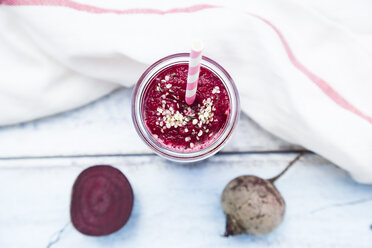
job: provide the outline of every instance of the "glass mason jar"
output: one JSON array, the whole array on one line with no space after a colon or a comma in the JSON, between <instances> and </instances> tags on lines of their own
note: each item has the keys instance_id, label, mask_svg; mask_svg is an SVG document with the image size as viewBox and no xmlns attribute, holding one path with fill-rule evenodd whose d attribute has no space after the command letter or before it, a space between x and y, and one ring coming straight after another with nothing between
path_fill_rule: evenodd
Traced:
<instances>
[{"instance_id":1,"label":"glass mason jar","mask_svg":"<svg viewBox=\"0 0 372 248\"><path fill-rule=\"evenodd\" d=\"M180 53L171 55L170 55L156 62L147 69L142 75L138 81L133 91L132 98L132 119L136 130L138 134L147 145L157 154L170 160L178 162L193 162L202 160L211 156L219 151L227 142L238 123L240 111L240 105L238 91L232 79L225 69L213 60L203 56L201 62L201 67L206 68L221 80L227 90L230 102L230 113L225 124L212 141L200 150L183 151L170 149L155 139L148 129L144 120L143 112L144 98L147 89L154 78L163 71L173 66L181 64L188 64L189 60L189 53Z\"/></svg>"}]
</instances>

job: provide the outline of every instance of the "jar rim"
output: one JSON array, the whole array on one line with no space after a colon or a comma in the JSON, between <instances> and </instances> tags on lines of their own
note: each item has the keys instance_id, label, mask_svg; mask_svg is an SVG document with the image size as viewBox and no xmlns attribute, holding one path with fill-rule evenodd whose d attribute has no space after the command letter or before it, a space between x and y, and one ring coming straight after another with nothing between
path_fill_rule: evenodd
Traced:
<instances>
[{"instance_id":1,"label":"jar rim","mask_svg":"<svg viewBox=\"0 0 372 248\"><path fill-rule=\"evenodd\" d=\"M157 61L147 68L138 81L133 90L132 97L132 117L133 123L138 134L145 143L157 154L170 160L181 162L192 162L201 160L211 156L219 151L226 143L229 139L238 122L240 113L240 103L238 91L233 80L226 70L214 60L202 55L201 66L207 69L219 77L228 92L230 103L230 115L222 130L216 138L205 148L195 151L189 151L183 152L167 148L154 139L152 134L149 131L143 119L142 108L143 97L152 79L162 71L174 65L181 64L189 62L189 53L177 53L165 57Z\"/></svg>"}]
</instances>

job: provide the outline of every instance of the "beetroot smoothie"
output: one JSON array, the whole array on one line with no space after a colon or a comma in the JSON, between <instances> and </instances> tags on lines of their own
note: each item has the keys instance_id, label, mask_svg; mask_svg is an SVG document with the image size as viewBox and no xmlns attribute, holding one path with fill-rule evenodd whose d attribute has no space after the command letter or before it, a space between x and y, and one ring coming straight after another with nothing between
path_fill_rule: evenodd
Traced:
<instances>
[{"instance_id":1,"label":"beetroot smoothie","mask_svg":"<svg viewBox=\"0 0 372 248\"><path fill-rule=\"evenodd\" d=\"M240 110L240 104L238 91L233 80L226 70L215 61L207 57L203 56L201 60L201 68L195 102L191 105L187 105L185 101L188 67L190 53L179 53L170 55L159 60L148 67L140 77L133 90L132 99L132 118L135 129L141 139L157 154L167 159L177 162L193 162L205 159L218 152L227 143L238 123Z\"/></svg>"},{"instance_id":2,"label":"beetroot smoothie","mask_svg":"<svg viewBox=\"0 0 372 248\"><path fill-rule=\"evenodd\" d=\"M218 76L208 69L201 67L195 102L191 105L187 105L185 101L185 95L187 79L188 66L186 63L174 65L160 72L153 77L147 88L143 98L142 113L145 124L148 130L157 141L167 148L176 151L190 152L199 150L206 147L219 137L229 118L230 112L230 101L228 92Z\"/></svg>"}]
</instances>

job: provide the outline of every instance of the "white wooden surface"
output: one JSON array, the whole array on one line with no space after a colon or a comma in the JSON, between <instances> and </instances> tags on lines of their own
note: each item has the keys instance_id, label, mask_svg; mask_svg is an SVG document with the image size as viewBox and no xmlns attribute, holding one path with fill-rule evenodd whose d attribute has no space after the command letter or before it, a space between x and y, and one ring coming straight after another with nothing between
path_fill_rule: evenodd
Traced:
<instances>
[{"instance_id":1,"label":"white wooden surface","mask_svg":"<svg viewBox=\"0 0 372 248\"><path fill-rule=\"evenodd\" d=\"M132 89L121 89L102 99L89 105L76 110L54 116L44 119L24 124L0 128L0 158L19 157L35 157L75 155L142 154L151 152L145 145L137 135L132 124L130 108L131 106L130 98ZM299 148L289 144L273 136L266 132L262 132L261 129L246 116L242 114L240 124L233 138L225 148L224 151L232 152L239 151L290 150Z\"/></svg>"},{"instance_id":2,"label":"white wooden surface","mask_svg":"<svg viewBox=\"0 0 372 248\"><path fill-rule=\"evenodd\" d=\"M77 110L25 124L0 129L0 248L62 247L66 248L125 247L141 248L156 247L335 247L372 247L372 186L357 184L342 170L316 155L308 154L276 182L287 204L287 212L283 223L273 234L257 238L246 235L224 238L224 218L219 201L221 191L228 181L239 175L250 174L268 178L278 173L301 149L276 138L261 129L247 117L243 116L237 133L222 153L200 163L188 164L175 164L151 154L135 134L130 121L129 102L130 90L120 90L92 104ZM125 227L115 234L100 238L84 236L75 230L69 222L69 199L73 182L82 169L95 164L110 164L122 170L131 182L135 195L133 214Z\"/></svg>"}]
</instances>

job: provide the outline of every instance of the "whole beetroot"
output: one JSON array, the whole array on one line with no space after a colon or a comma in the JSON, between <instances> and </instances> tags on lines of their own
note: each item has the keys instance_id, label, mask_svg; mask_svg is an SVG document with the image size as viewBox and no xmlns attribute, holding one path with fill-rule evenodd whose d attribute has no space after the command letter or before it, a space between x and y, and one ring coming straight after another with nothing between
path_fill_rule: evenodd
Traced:
<instances>
[{"instance_id":1,"label":"whole beetroot","mask_svg":"<svg viewBox=\"0 0 372 248\"><path fill-rule=\"evenodd\" d=\"M222 206L223 210L227 216L226 231L225 236L243 233L249 233L253 235L262 235L272 232L282 221L285 210L285 203L282 197L273 184L266 180L253 176L240 176L229 182L225 188L222 195Z\"/></svg>"},{"instance_id":2,"label":"whole beetroot","mask_svg":"<svg viewBox=\"0 0 372 248\"><path fill-rule=\"evenodd\" d=\"M281 176L297 161L298 161L305 152L302 152L293 160L289 164L280 174L273 178L266 180L252 175L239 176L228 183L223 191L221 201L223 210L226 215L226 227L225 236L247 233L253 235L258 236L267 234L271 232L279 226L283 219L285 211L285 202L279 191L276 188L273 183Z\"/></svg>"}]
</instances>

